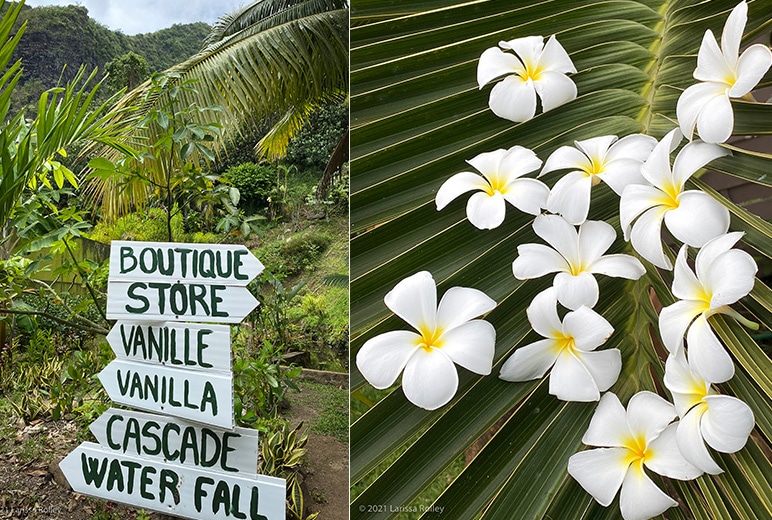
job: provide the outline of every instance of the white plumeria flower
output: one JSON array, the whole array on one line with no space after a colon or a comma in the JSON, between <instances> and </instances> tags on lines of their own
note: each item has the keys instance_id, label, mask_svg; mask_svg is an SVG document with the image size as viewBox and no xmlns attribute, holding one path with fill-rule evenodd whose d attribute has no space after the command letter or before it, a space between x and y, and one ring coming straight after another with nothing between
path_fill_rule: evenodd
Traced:
<instances>
[{"instance_id":1,"label":"white plumeria flower","mask_svg":"<svg viewBox=\"0 0 772 520\"><path fill-rule=\"evenodd\" d=\"M738 59L739 49L743 32L747 21L748 8L746 2L742 2L733 9L728 18L722 34L720 50L712 32L707 29L698 53L697 67L692 75L701 82L687 88L678 99L676 113L682 132L691 140L695 125L702 140L711 143L723 143L730 137L734 124L733 113L730 98L740 98L748 94L758 84L772 64L772 52L765 44L756 44L748 47Z\"/></svg>"},{"instance_id":2,"label":"white plumeria flower","mask_svg":"<svg viewBox=\"0 0 772 520\"><path fill-rule=\"evenodd\" d=\"M429 410L437 409L453 399L458 386L458 375L454 363L480 375L490 375L495 348L495 329L488 321L473 319L495 308L496 302L480 291L472 288L454 287L446 291L438 307L435 282L430 273L423 270L399 282L384 298L387 307L417 330L419 334L409 331L391 331L369 339L356 354L356 365L365 378L374 388L385 389L392 385L403 370L402 387L407 399L419 407Z\"/></svg>"},{"instance_id":3,"label":"white plumeria flower","mask_svg":"<svg viewBox=\"0 0 772 520\"><path fill-rule=\"evenodd\" d=\"M696 172L713 159L730 154L727 150L717 145L695 141L688 144L678 153L671 169L669 156L683 138L677 127L667 134L656 146L641 168L641 172L650 185L629 185L624 189L620 202L620 221L626 240L630 240L636 251L655 266L665 269L672 269L672 264L663 251L661 236L662 220L672 235L682 242L694 247L702 247L708 240L727 232L729 224L729 211L709 195L699 190L684 190L686 181Z\"/></svg>"},{"instance_id":4,"label":"white plumeria flower","mask_svg":"<svg viewBox=\"0 0 772 520\"><path fill-rule=\"evenodd\" d=\"M677 443L681 452L686 460L708 474L718 474L724 471L715 462L707 450L706 443L717 451L725 453L734 453L743 448L754 426L754 415L748 405L735 397L719 394L711 387L711 383L703 378L691 367L682 349L678 354L672 354L668 357L664 378L665 386L671 391L675 407L680 419L677 428Z\"/></svg>"},{"instance_id":5,"label":"white plumeria flower","mask_svg":"<svg viewBox=\"0 0 772 520\"><path fill-rule=\"evenodd\" d=\"M741 316L729 306L748 294L753 287L757 266L751 255L746 252L732 248L742 236L743 232L733 232L718 237L710 241L698 252L695 262L696 273L691 270L687 262L687 245L681 248L676 261L672 291L679 301L662 309L659 318L659 329L664 344L671 353L678 353L683 350L683 339L686 332L690 363L701 376L714 383L725 382L734 375L734 365L729 355L713 332L707 320L711 315L720 313L732 316L752 327L756 326Z\"/></svg>"},{"instance_id":6,"label":"white plumeria flower","mask_svg":"<svg viewBox=\"0 0 772 520\"><path fill-rule=\"evenodd\" d=\"M534 152L521 146L515 146L507 150L502 149L477 155L467 162L480 172L483 176L470 172L462 172L454 175L444 182L437 192L436 199L437 210L440 210L461 194L474 190L481 190L471 196L467 204L467 215L470 222L479 229L492 229L498 227L504 220L506 209L505 201L526 213L538 215L545 204L549 189L543 182L533 179L520 177L527 173L537 170L542 162Z\"/></svg>"},{"instance_id":7,"label":"white plumeria flower","mask_svg":"<svg viewBox=\"0 0 772 520\"><path fill-rule=\"evenodd\" d=\"M577 310L583 305L592 309L597 302L599 294L598 284L593 275L599 274L636 280L645 273L645 268L637 259L629 255L621 254L603 255L616 239L616 233L611 225L602 221L585 221L578 230L559 215L540 215L534 220L533 228L537 235L553 247L540 244L522 244L517 247L518 256L512 264L514 276L520 280L538 278L550 273L557 273L553 281L558 301L565 307L572 310Z\"/></svg>"},{"instance_id":8,"label":"white plumeria flower","mask_svg":"<svg viewBox=\"0 0 772 520\"><path fill-rule=\"evenodd\" d=\"M557 298L554 288L549 288L536 296L526 311L534 331L546 338L517 349L502 367L499 377L504 380L517 382L541 378L552 367L549 382L549 393L564 401L599 401L601 392L609 389L617 380L622 364L620 351L616 348L598 352L593 351L610 337L614 329L603 317L585 306L566 314L561 324L557 311Z\"/></svg>"},{"instance_id":9,"label":"white plumeria flower","mask_svg":"<svg viewBox=\"0 0 772 520\"><path fill-rule=\"evenodd\" d=\"M640 171L641 164L647 158L657 142L653 137L641 134L632 134L617 141L617 136L603 136L575 142L576 147L563 146L554 151L547 160L538 177L555 170L572 169L556 183L550 192L545 206L549 212L561 214L571 224L578 225L586 220L589 212L591 189L602 180L619 196L627 185L645 183Z\"/></svg>"},{"instance_id":10,"label":"white plumeria flower","mask_svg":"<svg viewBox=\"0 0 772 520\"><path fill-rule=\"evenodd\" d=\"M643 520L659 515L669 508L677 505L676 501L661 491L644 471L644 466L657 474L681 480L688 480L698 477L702 472L683 458L676 443L676 424L669 424L677 416L673 405L652 392L645 391L635 394L630 400L626 411L615 394L606 392L600 401L582 441L586 444L600 448L583 451L571 456L568 462L568 472L603 507L610 505L621 486L619 503L622 516L625 520Z\"/></svg>"},{"instance_id":11,"label":"white plumeria flower","mask_svg":"<svg viewBox=\"0 0 772 520\"><path fill-rule=\"evenodd\" d=\"M480 89L488 83L502 76L507 76L492 88L488 105L497 116L516 122L522 122L533 118L537 105L537 94L541 101L542 108L545 112L576 98L577 93L576 84L565 74L577 72L568 55L553 34L545 45L543 36L534 36L499 42L499 47L492 47L483 52L480 58L477 71L477 79ZM500 50L514 50L514 54Z\"/></svg>"}]
</instances>

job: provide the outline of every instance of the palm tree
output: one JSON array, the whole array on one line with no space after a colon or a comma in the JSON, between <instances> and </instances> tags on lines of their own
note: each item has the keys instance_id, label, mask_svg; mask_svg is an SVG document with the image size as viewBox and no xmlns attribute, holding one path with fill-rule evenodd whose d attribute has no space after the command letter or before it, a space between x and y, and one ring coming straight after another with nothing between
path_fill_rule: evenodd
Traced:
<instances>
[{"instance_id":1,"label":"palm tree","mask_svg":"<svg viewBox=\"0 0 772 520\"><path fill-rule=\"evenodd\" d=\"M383 297L396 283L421 269L433 273L440 294L452 286L475 287L499 302L487 318L497 330L493 373L485 378L460 369L458 393L448 405L429 413L409 403L400 390L375 392L354 367L351 376L352 408L351 443L352 519L419 517L419 507L435 506L424 517L441 510L443 519L500 518L618 518L619 507L602 508L566 472L568 457L584 448L581 440L596 404L563 402L548 394L546 380L510 384L495 376L514 350L537 339L524 314L533 297L550 284L551 277L521 282L512 276L517 244L539 241L530 227L534 217L509 209L503 226L482 232L467 222L462 197L439 213L433 200L438 187L476 154L517 144L534 150L542 160L558 147L595 136L646 133L659 139L676 125L675 107L680 93L692 83L697 51L707 28L717 34L737 0L652 2L647 0L412 2L398 5L361 1L352 3L351 256L351 351L353 357L366 340L386 331L407 328L383 303ZM757 423L744 450L716 458L726 472L686 482L665 479L659 482L681 506L667 511L665 518L758 518L772 515L772 444L772 361L747 330L733 320L715 316L709 320L737 364L736 376L719 388L751 405ZM496 117L487 107L489 89L479 90L474 76L481 52L503 40L555 33L576 66L577 99L518 125ZM623 372L612 389L624 403L637 391L650 390L667 397L662 381L666 353L658 342L656 301L670 305L672 273L646 263L647 273L638 281L603 280L596 310L610 321L616 331L607 344L622 350ZM772 251L772 226L695 179L691 184L708 192L731 211L731 230L745 231L742 246L768 265ZM721 173L768 187L772 156L734 147L732 156L711 163ZM736 135L752 136L771 133L769 105L733 100ZM635 254L619 233L618 198L608 189L593 190L590 219L611 221L619 235L611 251ZM758 278L752 291L736 307L769 329L772 319L772 291ZM752 1L744 44L770 31L770 0ZM398 516L390 505L418 512ZM769 73L758 87L772 85ZM549 174L544 181L551 186L557 179Z\"/></svg>"},{"instance_id":2,"label":"palm tree","mask_svg":"<svg viewBox=\"0 0 772 520\"><path fill-rule=\"evenodd\" d=\"M311 111L323 104L346 99L348 84L348 8L344 0L260 0L222 17L214 26L205 46L198 54L166 71L168 80L163 91L157 92L150 79L124 96L116 108L137 107L136 113L119 115L118 120L139 121L160 107L167 106L171 96L176 96L176 106L219 107L223 110L216 120L222 125L220 136L214 144L219 151L231 139L263 120L279 119L260 144L260 152L277 157L284 153L289 138L297 132ZM115 215L145 201L148 192L144 183L126 184L118 180L96 180L87 189L96 203L101 206L106 216ZM157 125L143 125L127 138L130 143L151 148L161 130ZM166 174L167 163L150 159L136 166L144 172L161 180ZM114 161L119 155L95 147L83 152L88 155L98 151ZM201 112L197 124L211 124L211 112Z\"/></svg>"}]
</instances>

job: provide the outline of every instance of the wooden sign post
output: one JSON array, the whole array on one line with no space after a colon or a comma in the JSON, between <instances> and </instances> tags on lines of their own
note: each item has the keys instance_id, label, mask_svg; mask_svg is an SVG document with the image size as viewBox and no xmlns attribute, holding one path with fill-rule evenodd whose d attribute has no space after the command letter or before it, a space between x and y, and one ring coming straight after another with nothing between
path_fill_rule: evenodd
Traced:
<instances>
[{"instance_id":1,"label":"wooden sign post","mask_svg":"<svg viewBox=\"0 0 772 520\"><path fill-rule=\"evenodd\" d=\"M99 444L84 442L59 464L74 491L186 518L236 518L254 520L285 520L285 480L257 474L258 432L234 426L230 327L212 323L238 323L259 304L245 287L264 268L245 246L114 241L111 246L106 318L118 320L106 338L117 356L98 376L113 402L163 415L111 408L90 426Z\"/></svg>"}]
</instances>

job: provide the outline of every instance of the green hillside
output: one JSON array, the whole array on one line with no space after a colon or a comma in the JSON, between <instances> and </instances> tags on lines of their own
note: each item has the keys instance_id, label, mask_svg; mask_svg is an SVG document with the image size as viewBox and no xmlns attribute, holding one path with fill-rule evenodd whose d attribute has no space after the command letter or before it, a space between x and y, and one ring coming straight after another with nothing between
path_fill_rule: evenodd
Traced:
<instances>
[{"instance_id":1,"label":"green hillside","mask_svg":"<svg viewBox=\"0 0 772 520\"><path fill-rule=\"evenodd\" d=\"M20 84L14 93L12 112L25 106L34 105L42 91L57 85L64 69L63 79L70 81L82 63L90 70L97 66L103 72L106 63L129 52L139 53L147 62L149 72L164 70L194 54L202 47L203 41L210 29L209 25L202 22L191 24L176 24L169 28L150 33L130 36L109 29L90 18L86 7L70 5L65 7L53 6L26 8L20 16L18 25L27 20L27 29L14 54L15 59L22 58L24 72Z\"/></svg>"}]
</instances>

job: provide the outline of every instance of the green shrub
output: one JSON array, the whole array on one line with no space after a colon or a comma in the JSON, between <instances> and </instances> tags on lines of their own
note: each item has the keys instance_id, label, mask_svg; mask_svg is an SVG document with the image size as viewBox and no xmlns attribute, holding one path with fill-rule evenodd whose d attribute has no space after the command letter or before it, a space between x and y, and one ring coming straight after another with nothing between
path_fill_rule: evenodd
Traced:
<instances>
[{"instance_id":1,"label":"green shrub","mask_svg":"<svg viewBox=\"0 0 772 520\"><path fill-rule=\"evenodd\" d=\"M313 266L321 255L328 249L332 242L332 238L328 235L323 233L318 233L311 232L291 237L288 241L283 243L280 248L281 254L285 264L285 270L286 274L291 275L297 274Z\"/></svg>"},{"instance_id":2,"label":"green shrub","mask_svg":"<svg viewBox=\"0 0 772 520\"><path fill-rule=\"evenodd\" d=\"M89 236L93 240L108 243L114 240L159 241L168 241L166 222L166 215L163 209L157 208L146 208L146 209L120 217L114 223L99 222ZM172 234L175 239L183 236L183 228L182 215L178 214L172 218Z\"/></svg>"},{"instance_id":3,"label":"green shrub","mask_svg":"<svg viewBox=\"0 0 772 520\"><path fill-rule=\"evenodd\" d=\"M276 171L273 167L265 165L259 165L251 162L247 162L230 168L225 172L223 176L226 181L238 189L241 197L241 205L248 209L255 210L266 209L269 205L269 200L276 185L277 181L277 176Z\"/></svg>"}]
</instances>

